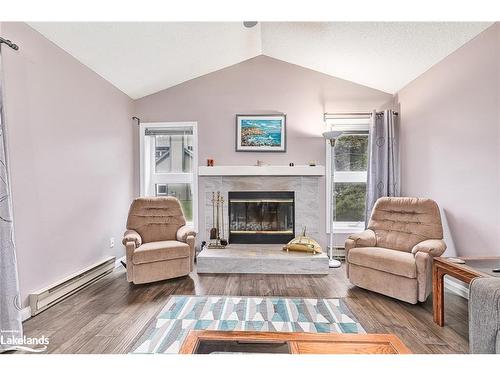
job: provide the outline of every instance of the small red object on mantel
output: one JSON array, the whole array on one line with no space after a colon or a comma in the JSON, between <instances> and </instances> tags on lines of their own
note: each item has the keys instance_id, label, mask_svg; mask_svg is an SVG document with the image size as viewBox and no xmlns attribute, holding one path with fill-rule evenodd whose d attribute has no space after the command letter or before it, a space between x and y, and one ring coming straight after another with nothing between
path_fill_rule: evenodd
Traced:
<instances>
[{"instance_id":1,"label":"small red object on mantel","mask_svg":"<svg viewBox=\"0 0 500 375\"><path fill-rule=\"evenodd\" d=\"M209 167L213 167L214 165L214 159L207 159L207 166Z\"/></svg>"}]
</instances>

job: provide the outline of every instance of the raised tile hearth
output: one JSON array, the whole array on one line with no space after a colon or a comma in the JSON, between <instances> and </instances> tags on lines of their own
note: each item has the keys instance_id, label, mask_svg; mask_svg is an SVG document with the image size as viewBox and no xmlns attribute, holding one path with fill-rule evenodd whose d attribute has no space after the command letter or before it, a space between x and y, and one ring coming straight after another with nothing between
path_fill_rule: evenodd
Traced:
<instances>
[{"instance_id":1,"label":"raised tile hearth","mask_svg":"<svg viewBox=\"0 0 500 375\"><path fill-rule=\"evenodd\" d=\"M326 249L320 218L325 214L320 207L320 187L323 182L321 175L292 175L288 176L278 175L261 176L209 175L200 175L199 184L201 201L200 208L200 227L199 240L209 242L209 232L212 225L212 192L219 191L224 199L224 211L223 234L227 239L229 235L229 192L284 192L293 193L294 211L293 217L292 236L296 236L305 226L308 235L317 240ZM197 259L197 272L202 273L234 273L279 274L328 274L328 259L326 254L313 255L308 253L292 252L287 253L282 250L283 246L289 239L283 239L283 243L259 244L255 241L250 239L244 243L234 243L230 241L230 245L225 249L207 249L200 252ZM297 170L290 167L293 171Z\"/></svg>"},{"instance_id":2,"label":"raised tile hearth","mask_svg":"<svg viewBox=\"0 0 500 375\"><path fill-rule=\"evenodd\" d=\"M258 274L328 274L328 258L325 253L313 255L314 254L299 252L287 252L282 250L282 245L266 244L231 244L225 249L206 249L200 252L197 257L197 273L235 273Z\"/></svg>"}]
</instances>

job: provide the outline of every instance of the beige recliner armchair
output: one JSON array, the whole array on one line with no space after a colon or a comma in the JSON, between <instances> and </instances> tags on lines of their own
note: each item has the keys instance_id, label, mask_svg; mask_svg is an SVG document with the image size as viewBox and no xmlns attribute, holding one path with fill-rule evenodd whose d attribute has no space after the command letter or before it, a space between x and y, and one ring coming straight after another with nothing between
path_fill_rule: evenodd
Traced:
<instances>
[{"instance_id":1,"label":"beige recliner armchair","mask_svg":"<svg viewBox=\"0 0 500 375\"><path fill-rule=\"evenodd\" d=\"M127 281L137 284L147 283L187 275L193 270L195 233L193 229L187 227L184 215L179 201L174 197L142 197L134 200L130 207L127 223L127 230L124 235L123 242L126 248Z\"/></svg>"},{"instance_id":2,"label":"beige recliner armchair","mask_svg":"<svg viewBox=\"0 0 500 375\"><path fill-rule=\"evenodd\" d=\"M446 246L443 240L443 232L440 214L438 206L433 200L417 198L379 198L374 206L367 229L363 232L349 236L345 243L347 275L351 283L362 288L374 291L412 304L425 301L431 292L432 286L432 262L433 258L441 255L445 250Z\"/></svg>"}]
</instances>

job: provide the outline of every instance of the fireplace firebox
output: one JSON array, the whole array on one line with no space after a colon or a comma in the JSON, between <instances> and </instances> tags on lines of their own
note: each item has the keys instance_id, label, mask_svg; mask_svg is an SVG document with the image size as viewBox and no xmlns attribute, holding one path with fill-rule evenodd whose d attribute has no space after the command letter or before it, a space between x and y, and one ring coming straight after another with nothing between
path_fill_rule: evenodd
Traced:
<instances>
[{"instance_id":1,"label":"fireplace firebox","mask_svg":"<svg viewBox=\"0 0 500 375\"><path fill-rule=\"evenodd\" d=\"M254 191L237 191L235 192L228 192L229 240L230 243L256 244L284 244L294 238L295 229L294 196L294 191L270 191L266 192Z\"/></svg>"}]
</instances>

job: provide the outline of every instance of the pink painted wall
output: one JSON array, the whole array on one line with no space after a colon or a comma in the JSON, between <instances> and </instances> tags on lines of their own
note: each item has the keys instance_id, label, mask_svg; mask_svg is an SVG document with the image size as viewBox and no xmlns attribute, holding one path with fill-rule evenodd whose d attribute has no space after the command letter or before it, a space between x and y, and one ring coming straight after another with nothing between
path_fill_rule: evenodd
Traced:
<instances>
[{"instance_id":1,"label":"pink painted wall","mask_svg":"<svg viewBox=\"0 0 500 375\"><path fill-rule=\"evenodd\" d=\"M103 79L25 24L21 23L2 23L2 36L16 42L21 47L17 53L8 48L2 48L6 96L6 112L16 237L21 295L26 306L29 293L61 279L110 255L123 256L121 238L125 225L128 208L134 193L134 155L131 151L133 147L132 100ZM115 248L109 248L109 237L115 237Z\"/></svg>"},{"instance_id":2,"label":"pink painted wall","mask_svg":"<svg viewBox=\"0 0 500 375\"><path fill-rule=\"evenodd\" d=\"M459 255L500 255L500 36L500 24L496 23L474 39L434 66L400 91L397 96L401 114L401 127L402 189L404 195L429 197L434 199L444 208Z\"/></svg>"},{"instance_id":3,"label":"pink painted wall","mask_svg":"<svg viewBox=\"0 0 500 375\"><path fill-rule=\"evenodd\" d=\"M311 160L325 166L325 143L321 135L324 130L323 112L350 112L369 111L380 108L384 104L393 100L392 95L265 56L259 56L252 59L195 79L135 101L135 114L144 122L181 121L197 121L199 138L199 165L205 165L207 158L214 158L217 165L255 165L257 159L273 165L306 164ZM287 113L287 153L250 153L235 152L235 114L274 113ZM199 203L200 228L204 228L203 201L200 196ZM321 182L320 202L325 202L324 178ZM319 233L326 233L325 224L326 219L322 219ZM325 218L325 208L323 204L320 217ZM319 239L321 243L326 244L326 237Z\"/></svg>"}]
</instances>

